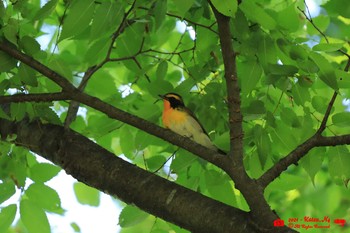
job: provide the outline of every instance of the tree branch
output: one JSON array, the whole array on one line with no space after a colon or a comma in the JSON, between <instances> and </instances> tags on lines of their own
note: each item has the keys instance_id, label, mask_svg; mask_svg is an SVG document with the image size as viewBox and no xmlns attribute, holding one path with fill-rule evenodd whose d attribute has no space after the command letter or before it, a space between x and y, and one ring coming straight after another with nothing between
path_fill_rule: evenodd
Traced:
<instances>
[{"instance_id":1,"label":"tree branch","mask_svg":"<svg viewBox=\"0 0 350 233\"><path fill-rule=\"evenodd\" d=\"M134 0L134 1L130 8L124 15L122 21L113 35L105 58L103 61L98 64L88 68L84 75L78 88L80 91L84 91L88 81L92 76L95 72L105 65L106 63L110 61L110 57L115 41L121 33L125 28L127 24L127 18L131 12L134 8L136 1L137 0ZM71 102L68 109L64 124L65 128L68 129L71 123L75 120L79 107L80 103L79 103L75 101L71 101Z\"/></svg>"},{"instance_id":2,"label":"tree branch","mask_svg":"<svg viewBox=\"0 0 350 233\"><path fill-rule=\"evenodd\" d=\"M0 118L0 131L2 140L6 139L8 135L17 134L16 145L27 145L27 148L65 169L67 173L84 183L117 197L126 203L133 204L146 211L193 232L209 233L236 232L260 232L249 218L249 214L238 209L221 203L146 171L119 158L78 133L71 131L65 131L63 127L50 124L43 124L39 121L29 123L26 119L16 123Z\"/></svg>"},{"instance_id":3,"label":"tree branch","mask_svg":"<svg viewBox=\"0 0 350 233\"><path fill-rule=\"evenodd\" d=\"M157 137L161 138L173 144L181 147L195 154L221 168L225 167L227 163L227 157L223 156L220 154L192 141L185 137L183 137L171 131L154 124L143 119L128 113L117 108L96 98L81 92L61 76L49 68L25 54L11 47L7 47L3 49L4 45L0 42L0 49L12 56L18 59L27 65L33 68L50 79L63 84L64 88L69 96L68 100L73 100L79 102L104 113L111 118L124 122ZM25 97L29 99L33 97Z\"/></svg>"},{"instance_id":4,"label":"tree branch","mask_svg":"<svg viewBox=\"0 0 350 233\"><path fill-rule=\"evenodd\" d=\"M30 68L31 67L36 70L41 71L40 73L49 78L54 82L60 86L63 90L68 92L74 90L75 88L69 81L62 76L60 75L56 72L52 70L47 68L47 67L31 57L23 53L22 53L16 49L10 44L6 42L1 41L0 44L0 50L4 51L5 52L14 58L26 64L30 64Z\"/></svg>"},{"instance_id":5,"label":"tree branch","mask_svg":"<svg viewBox=\"0 0 350 233\"><path fill-rule=\"evenodd\" d=\"M0 96L0 104L10 103L29 102L49 102L53 101L66 100L70 98L69 94L65 92L55 92L57 93L53 93L33 94L19 94L4 96Z\"/></svg>"},{"instance_id":6,"label":"tree branch","mask_svg":"<svg viewBox=\"0 0 350 233\"><path fill-rule=\"evenodd\" d=\"M224 169L234 181L237 188L241 191L247 202L251 210L254 220L267 231L276 231L271 223L278 217L271 209L264 197L263 190L261 186L248 176L243 165L243 134L242 121L243 117L241 111L240 105L241 101L240 96L240 89L238 81L236 63L236 55L232 46L232 37L230 29L230 18L223 15L215 9L215 6L210 2L211 7L217 20L218 25L221 49L225 68L225 77L227 90L229 115L230 133L230 144L231 148L229 154L231 162Z\"/></svg>"},{"instance_id":7,"label":"tree branch","mask_svg":"<svg viewBox=\"0 0 350 233\"><path fill-rule=\"evenodd\" d=\"M323 118L320 126L316 133L295 149L286 156L278 161L275 165L268 170L258 179L258 183L263 187L265 187L275 179L292 164L298 164L296 163L309 152L313 147L322 146L333 146L347 144L342 142L346 142L347 138L346 135L342 136L326 137L322 136L322 132L324 131L333 106L338 93L335 91L327 107L327 109ZM348 72L350 67L350 56L347 55L348 59L347 63L344 69L344 71ZM333 144L330 142L331 138L336 141ZM339 142L339 144L336 143Z\"/></svg>"}]
</instances>

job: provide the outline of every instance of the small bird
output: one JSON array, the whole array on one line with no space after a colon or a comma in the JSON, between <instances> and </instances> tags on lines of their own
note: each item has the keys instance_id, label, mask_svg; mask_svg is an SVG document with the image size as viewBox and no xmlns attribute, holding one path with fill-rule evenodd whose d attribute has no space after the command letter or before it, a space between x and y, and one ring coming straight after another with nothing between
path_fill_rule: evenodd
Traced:
<instances>
[{"instance_id":1,"label":"small bird","mask_svg":"<svg viewBox=\"0 0 350 233\"><path fill-rule=\"evenodd\" d=\"M181 96L175 93L168 93L164 95L158 95L163 99L164 107L162 117L162 121L165 128L167 128L176 133L189 138L198 143L206 147L219 152L224 153L223 151L219 149L213 144L204 128L196 117L184 104L183 100Z\"/></svg>"}]
</instances>

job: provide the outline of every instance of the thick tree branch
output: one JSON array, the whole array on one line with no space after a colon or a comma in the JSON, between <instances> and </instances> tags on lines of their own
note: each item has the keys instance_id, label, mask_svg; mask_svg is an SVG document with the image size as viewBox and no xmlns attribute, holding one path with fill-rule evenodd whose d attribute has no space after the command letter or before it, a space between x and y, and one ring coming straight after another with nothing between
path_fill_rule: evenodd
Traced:
<instances>
[{"instance_id":1,"label":"thick tree branch","mask_svg":"<svg viewBox=\"0 0 350 233\"><path fill-rule=\"evenodd\" d=\"M148 133L163 139L173 144L181 147L195 154L221 168L225 167L227 163L227 157L221 155L214 151L209 150L205 147L177 134L145 120L121 110L96 98L81 92L61 76L49 68L25 54L13 48L0 43L0 49L29 66L33 68L50 79L62 84L64 86L64 90L69 94L69 98L66 100L73 100L79 102L104 113L111 118L124 122ZM33 98L28 96L25 98ZM17 102L21 102L18 98Z\"/></svg>"},{"instance_id":2,"label":"thick tree branch","mask_svg":"<svg viewBox=\"0 0 350 233\"><path fill-rule=\"evenodd\" d=\"M57 93L53 93L33 94L19 94L4 96L0 96L0 104L10 103L29 102L47 102L63 100L68 100L69 98L69 94L64 92L58 92Z\"/></svg>"},{"instance_id":3,"label":"thick tree branch","mask_svg":"<svg viewBox=\"0 0 350 233\"><path fill-rule=\"evenodd\" d=\"M229 153L231 163L227 164L225 170L235 182L235 186L241 191L249 206L254 219L258 222L259 226L263 226L267 230L274 231L272 223L278 217L271 209L264 197L263 190L259 184L249 177L245 170L243 163L243 135L242 120L243 118L240 106L241 102L240 95L240 89L238 81L236 63L236 55L232 46L232 37L230 29L230 18L223 15L215 9L212 3L211 5L212 9L216 17L219 31L220 42L225 70L225 77L227 89L229 114L230 136L230 143L231 149Z\"/></svg>"},{"instance_id":4,"label":"thick tree branch","mask_svg":"<svg viewBox=\"0 0 350 233\"><path fill-rule=\"evenodd\" d=\"M146 211L193 232L209 233L236 232L260 232L249 218L249 214L233 207L224 204L207 197L143 170L119 158L78 133L71 131L65 131L63 127L49 124L43 124L38 121L30 123L26 120L14 123L0 118L0 131L2 140L6 139L9 134L17 134L15 144L24 145L32 151L60 166L77 179L91 186L117 197L127 203L133 204Z\"/></svg>"}]
</instances>

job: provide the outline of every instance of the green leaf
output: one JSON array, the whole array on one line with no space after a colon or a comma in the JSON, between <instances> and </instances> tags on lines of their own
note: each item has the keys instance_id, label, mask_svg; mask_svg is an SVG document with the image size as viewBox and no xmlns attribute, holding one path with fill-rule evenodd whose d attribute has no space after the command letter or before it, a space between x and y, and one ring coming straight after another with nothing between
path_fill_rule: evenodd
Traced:
<instances>
[{"instance_id":1,"label":"green leaf","mask_svg":"<svg viewBox=\"0 0 350 233\"><path fill-rule=\"evenodd\" d=\"M30 55L31 56L35 55L36 53L40 51L40 44L33 38L29 36L23 36L20 41L20 45L26 54Z\"/></svg>"},{"instance_id":2,"label":"green leaf","mask_svg":"<svg viewBox=\"0 0 350 233\"><path fill-rule=\"evenodd\" d=\"M237 1L229 1L215 0L211 0L212 3L219 12L226 16L232 17L236 17L235 16L237 9Z\"/></svg>"},{"instance_id":3,"label":"green leaf","mask_svg":"<svg viewBox=\"0 0 350 233\"><path fill-rule=\"evenodd\" d=\"M306 102L310 101L311 97L310 98L310 93L309 89L304 87L300 85L299 86L299 82L292 87L292 92L293 98L296 104L302 106L304 106L305 102Z\"/></svg>"},{"instance_id":4,"label":"green leaf","mask_svg":"<svg viewBox=\"0 0 350 233\"><path fill-rule=\"evenodd\" d=\"M327 101L329 101L328 99L322 96L315 96L313 97L311 102L314 109L318 112L322 114L324 114L325 113L328 106L327 105Z\"/></svg>"},{"instance_id":5,"label":"green leaf","mask_svg":"<svg viewBox=\"0 0 350 233\"><path fill-rule=\"evenodd\" d=\"M1 207L0 210L0 232L7 232L6 230L10 227L14 220L16 215L17 209L17 208L16 204L12 204L10 205L5 207Z\"/></svg>"},{"instance_id":6,"label":"green leaf","mask_svg":"<svg viewBox=\"0 0 350 233\"><path fill-rule=\"evenodd\" d=\"M31 167L30 168L30 173L29 177L34 181L36 182L40 182L44 183L44 182L48 181L57 175L61 170L60 168L54 165L47 163L38 163Z\"/></svg>"},{"instance_id":7,"label":"green leaf","mask_svg":"<svg viewBox=\"0 0 350 233\"><path fill-rule=\"evenodd\" d=\"M284 123L291 127L300 127L301 125L301 124L295 112L293 111L289 108L281 108L281 118Z\"/></svg>"},{"instance_id":8,"label":"green leaf","mask_svg":"<svg viewBox=\"0 0 350 233\"><path fill-rule=\"evenodd\" d=\"M328 62L326 58L319 54L314 52L311 52L309 55L312 60L316 63L319 69L319 78L329 86L335 90L338 90L338 86L335 74L334 69L330 63Z\"/></svg>"},{"instance_id":9,"label":"green leaf","mask_svg":"<svg viewBox=\"0 0 350 233\"><path fill-rule=\"evenodd\" d=\"M268 70L271 74L275 75L284 76L291 76L296 75L294 74L298 72L298 68L294 66L290 65L284 65L272 64L268 64Z\"/></svg>"},{"instance_id":10,"label":"green leaf","mask_svg":"<svg viewBox=\"0 0 350 233\"><path fill-rule=\"evenodd\" d=\"M88 61L88 65L91 66L98 64L104 60L106 56L109 46L111 42L111 38L107 37L104 37L97 40L95 40L93 44L87 48L86 53L85 57L84 55L84 59L87 63Z\"/></svg>"},{"instance_id":11,"label":"green leaf","mask_svg":"<svg viewBox=\"0 0 350 233\"><path fill-rule=\"evenodd\" d=\"M26 113L26 104L24 103L11 103L10 109L11 117L17 121L19 121L23 119Z\"/></svg>"},{"instance_id":12,"label":"green leaf","mask_svg":"<svg viewBox=\"0 0 350 233\"><path fill-rule=\"evenodd\" d=\"M7 200L14 195L16 191L15 186L16 185L12 182L8 182L4 183L1 183L0 186L0 204ZM1 220L0 223L1 225Z\"/></svg>"},{"instance_id":13,"label":"green leaf","mask_svg":"<svg viewBox=\"0 0 350 233\"><path fill-rule=\"evenodd\" d=\"M22 200L20 203L20 216L23 223L29 233L49 233L51 232L49 223L46 215L43 209L39 207L35 204L28 200Z\"/></svg>"},{"instance_id":14,"label":"green leaf","mask_svg":"<svg viewBox=\"0 0 350 233\"><path fill-rule=\"evenodd\" d=\"M339 127L349 127L350 117L350 112L339 112L341 113L337 113L332 116L332 120L333 124Z\"/></svg>"},{"instance_id":15,"label":"green leaf","mask_svg":"<svg viewBox=\"0 0 350 233\"><path fill-rule=\"evenodd\" d=\"M247 107L249 108L244 109L247 113L252 114L264 114L266 113L266 109L263 101L259 100L254 100L252 101L251 101L249 106Z\"/></svg>"},{"instance_id":16,"label":"green leaf","mask_svg":"<svg viewBox=\"0 0 350 233\"><path fill-rule=\"evenodd\" d=\"M134 149L134 145L130 142L133 142L134 136L128 126L123 126L120 130L120 146L124 155L129 158L132 159L134 155L133 153Z\"/></svg>"},{"instance_id":17,"label":"green leaf","mask_svg":"<svg viewBox=\"0 0 350 233\"><path fill-rule=\"evenodd\" d=\"M338 51L340 49L344 46L344 43L321 43L316 45L312 48L314 51L318 51L331 52Z\"/></svg>"},{"instance_id":18,"label":"green leaf","mask_svg":"<svg viewBox=\"0 0 350 233\"><path fill-rule=\"evenodd\" d=\"M62 123L56 112L51 109L49 105L50 104L44 103L38 103L40 104L36 104L32 107L34 107L35 116L40 118L44 123L49 122L49 123L58 125L62 125Z\"/></svg>"},{"instance_id":19,"label":"green leaf","mask_svg":"<svg viewBox=\"0 0 350 233\"><path fill-rule=\"evenodd\" d=\"M93 206L99 206L100 202L100 193L99 191L84 184L80 182L76 182L75 184L74 182L74 188L75 194L79 203L88 205Z\"/></svg>"},{"instance_id":20,"label":"green leaf","mask_svg":"<svg viewBox=\"0 0 350 233\"><path fill-rule=\"evenodd\" d=\"M163 156L157 155L159 156L155 155L157 156L152 156L152 157L146 160L147 166L148 169L152 171L155 170L159 169L160 168L165 164L166 160L167 159Z\"/></svg>"},{"instance_id":21,"label":"green leaf","mask_svg":"<svg viewBox=\"0 0 350 233\"><path fill-rule=\"evenodd\" d=\"M321 169L322 164L325 157L326 152L325 148L321 147L320 147L312 149L305 157L303 157L300 161L300 165L303 167L310 177L314 185L315 185L314 182L315 176Z\"/></svg>"},{"instance_id":22,"label":"green leaf","mask_svg":"<svg viewBox=\"0 0 350 233\"><path fill-rule=\"evenodd\" d=\"M342 185L344 181L350 178L350 165L349 167L350 161L350 154L346 146L338 146L336 147L330 147L328 152L327 154L329 157L329 172L331 176L335 181L337 184Z\"/></svg>"},{"instance_id":23,"label":"green leaf","mask_svg":"<svg viewBox=\"0 0 350 233\"><path fill-rule=\"evenodd\" d=\"M35 20L39 20L45 18L51 14L55 9L58 2L58 0L50 0L37 12L33 18L34 22Z\"/></svg>"},{"instance_id":24,"label":"green leaf","mask_svg":"<svg viewBox=\"0 0 350 233\"><path fill-rule=\"evenodd\" d=\"M14 20L12 17L5 26L1 29L2 31L2 33L6 39L12 43L12 44L17 45L18 40L19 24L18 20Z\"/></svg>"},{"instance_id":25,"label":"green leaf","mask_svg":"<svg viewBox=\"0 0 350 233\"><path fill-rule=\"evenodd\" d=\"M271 183L270 183L265 192L267 193L271 191L271 190L286 191L296 189L303 186L307 181L308 180L303 177L294 175L295 174L282 173L280 176Z\"/></svg>"},{"instance_id":26,"label":"green leaf","mask_svg":"<svg viewBox=\"0 0 350 233\"><path fill-rule=\"evenodd\" d=\"M21 63L18 69L18 75L20 79L24 84L29 85L35 87L39 86L38 85L37 76L36 78L35 72L32 68L23 63Z\"/></svg>"},{"instance_id":27,"label":"green leaf","mask_svg":"<svg viewBox=\"0 0 350 233\"><path fill-rule=\"evenodd\" d=\"M67 62L59 57L55 57L55 58L50 59L49 66L50 68L58 73L64 77L70 80L72 79L72 72L69 65L68 66Z\"/></svg>"},{"instance_id":28,"label":"green leaf","mask_svg":"<svg viewBox=\"0 0 350 233\"><path fill-rule=\"evenodd\" d=\"M73 222L70 224L74 231L75 232L76 232L80 233L81 231L81 230L78 224L74 222Z\"/></svg>"},{"instance_id":29,"label":"green leaf","mask_svg":"<svg viewBox=\"0 0 350 233\"><path fill-rule=\"evenodd\" d=\"M116 26L120 24L123 16L124 15L124 11L122 2L118 2L118 3L115 1L111 2L103 1L98 7L95 14L92 22L91 29L90 41L92 41L100 37L110 37L110 34L115 30Z\"/></svg>"},{"instance_id":30,"label":"green leaf","mask_svg":"<svg viewBox=\"0 0 350 233\"><path fill-rule=\"evenodd\" d=\"M69 11L67 16L64 21L62 27L62 32L59 41L61 41L67 38L68 38L79 35L81 33L88 27L92 19L94 13L95 5L95 1L93 0L80 0L78 1L74 1Z\"/></svg>"},{"instance_id":31,"label":"green leaf","mask_svg":"<svg viewBox=\"0 0 350 233\"><path fill-rule=\"evenodd\" d=\"M119 216L119 225L123 228L134 226L140 223L146 219L149 215L149 214L143 211L136 207L129 205L125 207L124 207Z\"/></svg>"},{"instance_id":32,"label":"green leaf","mask_svg":"<svg viewBox=\"0 0 350 233\"><path fill-rule=\"evenodd\" d=\"M249 61L245 62L237 63L238 75L240 77L241 83L242 93L246 95L250 93L257 85L261 77L263 71L260 65L257 61Z\"/></svg>"},{"instance_id":33,"label":"green leaf","mask_svg":"<svg viewBox=\"0 0 350 233\"><path fill-rule=\"evenodd\" d=\"M16 67L17 61L10 56L5 53L1 51L0 52L0 72L5 72L9 71L15 67Z\"/></svg>"},{"instance_id":34,"label":"green leaf","mask_svg":"<svg viewBox=\"0 0 350 233\"><path fill-rule=\"evenodd\" d=\"M29 186L25 192L25 193L31 202L40 207L46 210L51 212L62 213L62 211L61 206L60 208L61 202L59 196L56 191L49 187L41 183L34 183Z\"/></svg>"},{"instance_id":35,"label":"green leaf","mask_svg":"<svg viewBox=\"0 0 350 233\"><path fill-rule=\"evenodd\" d=\"M350 7L347 0L337 0L335 1L327 1L327 3L323 6L327 11L327 13L329 13L337 17L340 15L346 18L350 18Z\"/></svg>"},{"instance_id":36,"label":"green leaf","mask_svg":"<svg viewBox=\"0 0 350 233\"><path fill-rule=\"evenodd\" d=\"M214 170L210 170L205 172L205 176L204 176L206 184L206 187L211 197L214 199L229 205L233 206L237 204L233 188L227 177L220 173Z\"/></svg>"},{"instance_id":37,"label":"green leaf","mask_svg":"<svg viewBox=\"0 0 350 233\"><path fill-rule=\"evenodd\" d=\"M339 88L350 88L350 73L343 70L336 69L335 72L338 82Z\"/></svg>"},{"instance_id":38,"label":"green leaf","mask_svg":"<svg viewBox=\"0 0 350 233\"><path fill-rule=\"evenodd\" d=\"M322 32L323 32L329 27L330 21L330 17L326 15L321 14L316 17L312 18L313 22L313 24L312 25L309 21L307 24L307 32L311 35L318 35L320 34L318 30L317 29L318 29ZM315 24L317 28L316 30L315 26L314 26Z\"/></svg>"},{"instance_id":39,"label":"green leaf","mask_svg":"<svg viewBox=\"0 0 350 233\"><path fill-rule=\"evenodd\" d=\"M255 1L251 0L244 0L239 6L242 11L244 12L247 17L248 18L255 22L259 24L263 27L270 30L274 29L276 27L276 23L275 19L270 16L264 9L255 3ZM225 2L227 1L222 1Z\"/></svg>"},{"instance_id":40,"label":"green leaf","mask_svg":"<svg viewBox=\"0 0 350 233\"><path fill-rule=\"evenodd\" d=\"M166 15L167 11L167 0L159 0L154 3L154 13L156 29L159 29L162 24L165 20Z\"/></svg>"},{"instance_id":41,"label":"green leaf","mask_svg":"<svg viewBox=\"0 0 350 233\"><path fill-rule=\"evenodd\" d=\"M271 142L268 134L264 128L263 128L259 125L255 125L255 126L253 129L254 141L256 145L260 163L262 168L265 166L268 155L271 150Z\"/></svg>"},{"instance_id":42,"label":"green leaf","mask_svg":"<svg viewBox=\"0 0 350 233\"><path fill-rule=\"evenodd\" d=\"M156 75L157 79L163 80L167 73L168 67L168 65L167 61L163 61L161 62L160 62L158 66L156 71Z\"/></svg>"},{"instance_id":43,"label":"green leaf","mask_svg":"<svg viewBox=\"0 0 350 233\"><path fill-rule=\"evenodd\" d=\"M177 14L182 17L185 16L185 15L195 2L195 0L172 0L173 4L176 6L177 10Z\"/></svg>"},{"instance_id":44,"label":"green leaf","mask_svg":"<svg viewBox=\"0 0 350 233\"><path fill-rule=\"evenodd\" d=\"M296 7L295 4L291 4L291 5L287 7L283 10L278 12L278 19L277 21L279 25L290 32L294 32L297 31L301 24L299 12L296 11Z\"/></svg>"}]
</instances>

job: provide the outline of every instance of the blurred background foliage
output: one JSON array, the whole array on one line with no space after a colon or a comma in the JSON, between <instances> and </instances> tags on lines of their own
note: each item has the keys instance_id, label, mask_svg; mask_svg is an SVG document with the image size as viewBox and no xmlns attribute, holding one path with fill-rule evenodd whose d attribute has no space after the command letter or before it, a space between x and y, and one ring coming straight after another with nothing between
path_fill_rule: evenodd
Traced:
<instances>
[{"instance_id":1,"label":"blurred background foliage","mask_svg":"<svg viewBox=\"0 0 350 233\"><path fill-rule=\"evenodd\" d=\"M195 112L215 143L224 150L229 151L226 91L223 65L216 22L207 0L118 0L5 0L0 3L0 40L7 40L19 49L62 75L75 85L79 86L87 72L93 70L91 77L85 81L85 92L128 112L160 125L162 103L157 101L159 93L176 92L183 96L186 105ZM231 25L233 46L238 55L237 68L241 91L244 133L244 164L250 176L256 178L313 134L318 129L334 90L340 95L333 106L325 134L329 136L347 134L350 128L349 98L350 76L344 69L349 59L350 7L347 0L320 0L316 1L288 0L245 0L239 5L234 1L211 1L220 12L232 18ZM137 129L112 119L86 106L80 106L78 116L71 127L110 151L143 168L220 201L244 210L249 210L244 198L224 172L187 152ZM296 166L292 166L266 188L266 198L274 210L287 222L289 218L318 217L343 218L350 221L350 192L347 185L350 177L350 155L348 145L329 148L314 148ZM39 162L33 154L23 148L13 146L14 137L0 142L0 204L9 199L17 190L21 191L20 200L0 206L0 232L52 232L46 213L64 214L59 195L45 183L57 175L60 169L51 164ZM58 86L26 65L18 62L0 50L0 95L20 93L48 93L60 90ZM20 121L27 114L32 119L40 118L44 122L63 124L69 104L63 100L51 103L27 103L11 104L10 115L0 111L0 117ZM187 232L180 228L148 214L133 206L125 206L116 222L122 227L121 232ZM99 206L99 192L77 182L74 189L78 201L83 204ZM329 232L346 232L345 228L333 224ZM80 232L79 225L72 224L73 230Z\"/></svg>"}]
</instances>

